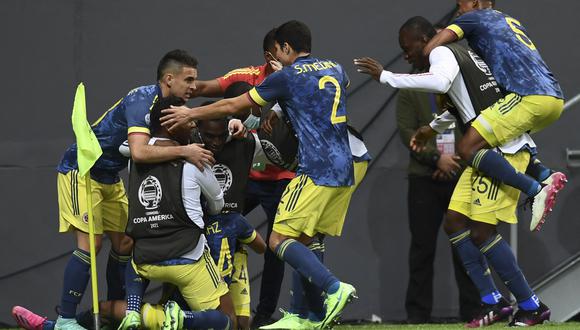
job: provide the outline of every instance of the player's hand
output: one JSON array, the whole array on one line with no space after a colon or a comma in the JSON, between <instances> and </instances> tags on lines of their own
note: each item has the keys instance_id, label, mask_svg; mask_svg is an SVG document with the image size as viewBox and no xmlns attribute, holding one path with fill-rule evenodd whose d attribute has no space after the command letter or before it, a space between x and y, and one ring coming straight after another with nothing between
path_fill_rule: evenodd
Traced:
<instances>
[{"instance_id":1,"label":"player's hand","mask_svg":"<svg viewBox=\"0 0 580 330\"><path fill-rule=\"evenodd\" d=\"M460 160L460 156L454 155L442 154L437 162L437 169L444 173L447 177L452 178L456 176L458 172L461 168L461 165L457 162Z\"/></svg>"},{"instance_id":2,"label":"player's hand","mask_svg":"<svg viewBox=\"0 0 580 330\"><path fill-rule=\"evenodd\" d=\"M269 113L263 122L261 128L264 132L270 135L272 134L273 127L275 126L278 120L278 116L277 115L274 111L270 111Z\"/></svg>"},{"instance_id":3,"label":"player's hand","mask_svg":"<svg viewBox=\"0 0 580 330\"><path fill-rule=\"evenodd\" d=\"M447 181L451 179L447 174L439 169L437 169L433 172L432 177L432 179L436 181Z\"/></svg>"},{"instance_id":4,"label":"player's hand","mask_svg":"<svg viewBox=\"0 0 580 330\"><path fill-rule=\"evenodd\" d=\"M212 152L204 148L203 149L204 144L191 144L184 146L186 149L186 154L184 157L185 160L193 164L201 171L203 171L205 165L213 165L215 162Z\"/></svg>"},{"instance_id":5,"label":"player's hand","mask_svg":"<svg viewBox=\"0 0 580 330\"><path fill-rule=\"evenodd\" d=\"M280 71L283 67L282 63L276 60L272 60L268 62L273 70L274 71Z\"/></svg>"},{"instance_id":6,"label":"player's hand","mask_svg":"<svg viewBox=\"0 0 580 330\"><path fill-rule=\"evenodd\" d=\"M421 127L415 132L411 138L410 143L410 147L412 151L417 152L421 152L425 150L427 142L436 136L437 132L430 127L431 126L426 125Z\"/></svg>"},{"instance_id":7,"label":"player's hand","mask_svg":"<svg viewBox=\"0 0 580 330\"><path fill-rule=\"evenodd\" d=\"M354 59L354 63L359 73L368 74L374 79L378 81L380 80L380 76L383 70L383 65L377 61L371 58L367 57L362 57L364 58Z\"/></svg>"},{"instance_id":8,"label":"player's hand","mask_svg":"<svg viewBox=\"0 0 580 330\"><path fill-rule=\"evenodd\" d=\"M192 120L190 119L191 109L185 106L178 106L180 107L171 106L171 108L165 109L161 111L164 116L160 118L161 124L169 130L171 131L179 126L191 127Z\"/></svg>"},{"instance_id":9,"label":"player's hand","mask_svg":"<svg viewBox=\"0 0 580 330\"><path fill-rule=\"evenodd\" d=\"M247 134L247 130L245 126L243 124L241 120L237 119L231 119L228 124L228 130L233 137L239 139L244 138Z\"/></svg>"}]
</instances>

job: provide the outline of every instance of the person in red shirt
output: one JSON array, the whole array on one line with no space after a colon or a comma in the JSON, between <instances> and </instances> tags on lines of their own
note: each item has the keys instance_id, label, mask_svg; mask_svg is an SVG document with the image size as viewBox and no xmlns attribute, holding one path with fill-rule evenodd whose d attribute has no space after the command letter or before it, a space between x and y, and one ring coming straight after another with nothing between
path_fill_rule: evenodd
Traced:
<instances>
[{"instance_id":1,"label":"person in red shirt","mask_svg":"<svg viewBox=\"0 0 580 330\"><path fill-rule=\"evenodd\" d=\"M262 171L252 170L250 176L247 187L244 215L249 213L260 204L267 216L268 224L266 241L269 240L277 208L283 192L295 173L273 165L267 164ZM229 86L237 82L246 82L253 86L257 86L269 75L282 67L272 54L275 52L275 28L265 35L263 42L263 48L265 63L259 66L251 66L235 69L218 78L205 81L196 80L196 88L193 96L222 97ZM271 317L275 310L277 305L284 274L284 264L269 248L265 254L259 301L252 323L252 329L274 322Z\"/></svg>"}]
</instances>

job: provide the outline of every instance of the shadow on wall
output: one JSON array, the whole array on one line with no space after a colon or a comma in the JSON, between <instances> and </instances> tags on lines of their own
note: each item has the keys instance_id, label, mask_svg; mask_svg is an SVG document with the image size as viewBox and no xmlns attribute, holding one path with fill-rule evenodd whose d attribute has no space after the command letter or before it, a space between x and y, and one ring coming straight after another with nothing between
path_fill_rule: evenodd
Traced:
<instances>
[{"instance_id":1,"label":"shadow on wall","mask_svg":"<svg viewBox=\"0 0 580 330\"><path fill-rule=\"evenodd\" d=\"M376 168L369 179L370 191L370 197L368 201L368 223L372 248L379 260L379 279L380 283L379 302L381 316L386 320L400 319L406 315L404 307L405 295L408 278L408 251L410 239L408 227L406 202L407 190L407 174L405 168Z\"/></svg>"}]
</instances>

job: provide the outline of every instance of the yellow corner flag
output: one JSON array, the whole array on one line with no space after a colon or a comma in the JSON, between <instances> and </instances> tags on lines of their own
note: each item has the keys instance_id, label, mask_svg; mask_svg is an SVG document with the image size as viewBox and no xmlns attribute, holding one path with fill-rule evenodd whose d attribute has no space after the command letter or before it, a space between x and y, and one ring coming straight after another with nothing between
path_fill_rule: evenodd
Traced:
<instances>
[{"instance_id":1,"label":"yellow corner flag","mask_svg":"<svg viewBox=\"0 0 580 330\"><path fill-rule=\"evenodd\" d=\"M90 173L91 168L102 154L102 150L99 143L86 118L86 112L85 89L83 83L79 83L76 91L72 115L72 124L76 139L77 147L77 159L79 174L84 178L85 182L87 212L89 231L89 241L91 264L91 280L94 320L95 329L100 329L98 294L95 239L93 214L92 191Z\"/></svg>"},{"instance_id":2,"label":"yellow corner flag","mask_svg":"<svg viewBox=\"0 0 580 330\"><path fill-rule=\"evenodd\" d=\"M88 122L87 123L86 112L85 89L83 83L80 83L77 88L75 96L72 117L72 124L76 139L77 145L77 158L80 176L84 176L90 169L102 154L102 150L97 139Z\"/></svg>"}]
</instances>

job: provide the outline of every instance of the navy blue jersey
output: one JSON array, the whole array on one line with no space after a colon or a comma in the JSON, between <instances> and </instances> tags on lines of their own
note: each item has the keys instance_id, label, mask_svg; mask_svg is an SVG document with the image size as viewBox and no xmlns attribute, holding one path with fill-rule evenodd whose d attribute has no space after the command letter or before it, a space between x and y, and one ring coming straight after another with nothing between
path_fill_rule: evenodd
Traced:
<instances>
[{"instance_id":1,"label":"navy blue jersey","mask_svg":"<svg viewBox=\"0 0 580 330\"><path fill-rule=\"evenodd\" d=\"M111 184L120 181L118 172L124 169L127 165L128 159L119 152L119 147L126 140L129 133L138 132L149 134L149 112L156 99L161 96L161 91L159 85L149 85L134 89L102 115L96 122L92 124L92 128L97 138L102 149L103 153L91 170L91 177L98 182L105 184ZM70 146L66 151L57 169L61 173L66 173L72 170L78 169L77 158L77 148L76 143Z\"/></svg>"},{"instance_id":2,"label":"navy blue jersey","mask_svg":"<svg viewBox=\"0 0 580 330\"><path fill-rule=\"evenodd\" d=\"M222 276L228 285L231 283L231 277L234 265L233 258L238 242L245 244L251 243L255 239L257 234L255 230L241 214L233 212L210 216L206 216L204 220L206 225L205 230L205 234L212 258L214 259Z\"/></svg>"},{"instance_id":3,"label":"navy blue jersey","mask_svg":"<svg viewBox=\"0 0 580 330\"><path fill-rule=\"evenodd\" d=\"M465 37L471 47L489 66L499 85L508 92L512 92L522 95L548 95L563 99L563 94L557 81L540 55L534 44L527 34L526 30L519 21L499 11L489 9L485 10L475 10L462 15L455 20L448 28L456 33L459 39Z\"/></svg>"},{"instance_id":4,"label":"navy blue jersey","mask_svg":"<svg viewBox=\"0 0 580 330\"><path fill-rule=\"evenodd\" d=\"M261 84L250 91L248 95L256 103L262 106L272 101L277 101L290 121L297 135L299 143L299 165L297 173L306 175L311 178L316 185L327 186L349 186L354 183L353 174L353 161L347 134L346 89L349 82L346 74L341 66L335 62L328 60L321 60L308 56L297 58L291 66L287 66L267 77Z\"/></svg>"}]
</instances>

